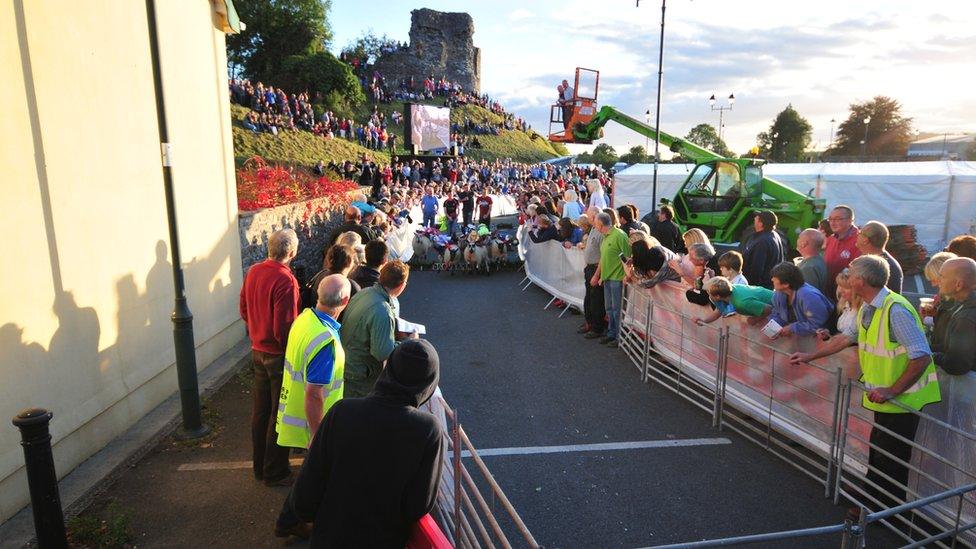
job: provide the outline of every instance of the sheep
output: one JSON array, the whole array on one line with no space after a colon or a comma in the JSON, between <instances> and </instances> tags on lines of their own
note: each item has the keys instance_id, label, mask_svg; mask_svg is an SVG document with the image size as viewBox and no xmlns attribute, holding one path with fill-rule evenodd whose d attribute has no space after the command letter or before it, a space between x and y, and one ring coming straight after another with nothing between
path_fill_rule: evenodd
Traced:
<instances>
[{"instance_id":1,"label":"sheep","mask_svg":"<svg viewBox=\"0 0 976 549\"><path fill-rule=\"evenodd\" d=\"M464 252L464 258L468 265L475 270L483 270L486 274L490 272L489 255L490 254L488 246L484 244L479 244L480 237L476 231L471 231L467 238L467 246Z\"/></svg>"}]
</instances>

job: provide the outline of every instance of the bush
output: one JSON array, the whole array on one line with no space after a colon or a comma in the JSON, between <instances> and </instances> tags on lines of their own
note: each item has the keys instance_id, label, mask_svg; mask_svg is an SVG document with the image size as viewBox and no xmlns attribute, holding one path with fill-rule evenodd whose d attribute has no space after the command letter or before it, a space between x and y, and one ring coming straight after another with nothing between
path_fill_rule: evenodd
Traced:
<instances>
[{"instance_id":1,"label":"bush","mask_svg":"<svg viewBox=\"0 0 976 549\"><path fill-rule=\"evenodd\" d=\"M308 91L312 100L317 100L317 96L327 98L331 93L344 100L346 105L354 107L364 103L366 98L350 66L340 61L327 51L309 54L288 56L284 61L280 73L273 80L276 85L291 92Z\"/></svg>"}]
</instances>

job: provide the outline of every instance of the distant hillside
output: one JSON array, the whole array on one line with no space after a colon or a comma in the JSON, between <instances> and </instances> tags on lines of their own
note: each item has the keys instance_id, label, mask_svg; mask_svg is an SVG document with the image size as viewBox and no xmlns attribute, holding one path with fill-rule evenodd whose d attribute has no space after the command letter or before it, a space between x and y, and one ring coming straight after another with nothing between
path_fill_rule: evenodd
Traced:
<instances>
[{"instance_id":1,"label":"distant hillside","mask_svg":"<svg viewBox=\"0 0 976 549\"><path fill-rule=\"evenodd\" d=\"M276 136L264 133L255 133L243 128L241 122L249 109L232 103L231 112L233 123L234 153L238 166L252 156L257 155L274 162L312 166L319 160L341 162L348 159L356 161L364 152L380 163L390 162L389 154L369 150L347 140L339 139L326 140L304 131L293 132L285 131ZM542 136L533 131L527 132L502 130L499 135L468 135L468 143L476 138L481 147L468 146L465 151L467 157L478 160L512 159L520 162L533 163L561 156L559 143L555 147ZM467 118L476 123L502 123L503 118L479 106L465 105L452 110L452 122L461 123ZM401 101L388 104L380 104L379 109L389 118L393 111L404 113L404 105ZM397 134L398 153L403 154L403 126L390 124L387 130ZM372 106L362 106L355 115L356 122L365 120L371 112Z\"/></svg>"}]
</instances>

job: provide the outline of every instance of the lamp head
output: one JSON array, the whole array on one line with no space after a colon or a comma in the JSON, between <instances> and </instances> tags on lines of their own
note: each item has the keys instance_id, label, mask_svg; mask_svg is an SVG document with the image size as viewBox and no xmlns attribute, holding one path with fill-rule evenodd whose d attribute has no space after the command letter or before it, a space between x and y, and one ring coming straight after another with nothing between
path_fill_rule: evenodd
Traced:
<instances>
[{"instance_id":1,"label":"lamp head","mask_svg":"<svg viewBox=\"0 0 976 549\"><path fill-rule=\"evenodd\" d=\"M734 104L735 100L734 94L730 93L729 98L728 96L729 104L730 106Z\"/></svg>"},{"instance_id":2,"label":"lamp head","mask_svg":"<svg viewBox=\"0 0 976 549\"><path fill-rule=\"evenodd\" d=\"M709 99L710 106L714 106L715 102L716 102L716 98L714 94L713 93Z\"/></svg>"}]
</instances>

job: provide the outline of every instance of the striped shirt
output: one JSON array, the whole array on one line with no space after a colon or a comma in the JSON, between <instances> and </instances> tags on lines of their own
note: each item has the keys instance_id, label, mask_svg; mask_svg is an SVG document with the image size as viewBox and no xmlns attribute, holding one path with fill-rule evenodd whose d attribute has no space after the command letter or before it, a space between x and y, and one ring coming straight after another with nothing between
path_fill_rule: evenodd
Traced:
<instances>
[{"instance_id":1,"label":"striped shirt","mask_svg":"<svg viewBox=\"0 0 976 549\"><path fill-rule=\"evenodd\" d=\"M901 304L896 303L891 306L889 315L890 331L891 335L896 342L904 346L910 359L915 359L933 354L924 333L918 326L914 315ZM859 320L862 326L867 329L876 310L882 307L885 299L891 291L883 287L870 303L864 303L860 309ZM858 328L856 323L851 323L843 333L851 341L858 341Z\"/></svg>"}]
</instances>

